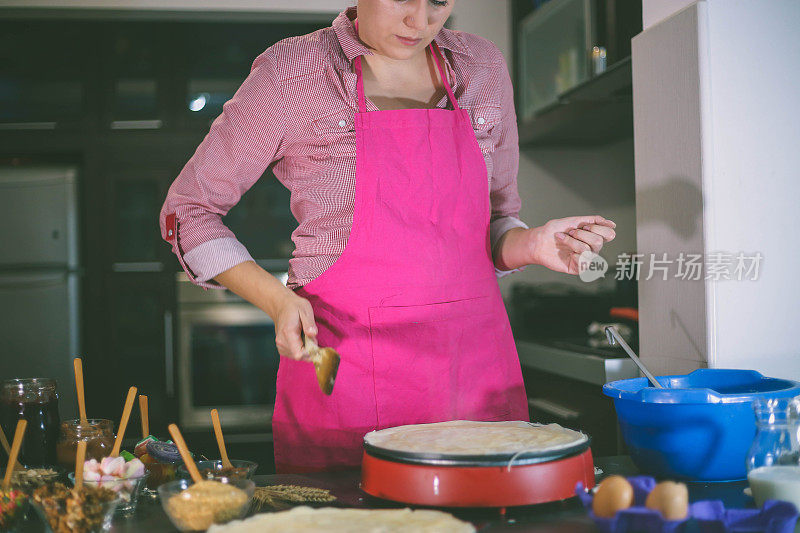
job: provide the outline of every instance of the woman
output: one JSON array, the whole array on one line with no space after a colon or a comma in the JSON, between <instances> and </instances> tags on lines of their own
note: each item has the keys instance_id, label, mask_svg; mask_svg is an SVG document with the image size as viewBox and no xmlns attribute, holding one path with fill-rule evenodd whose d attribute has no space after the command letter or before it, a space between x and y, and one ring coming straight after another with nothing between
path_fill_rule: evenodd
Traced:
<instances>
[{"instance_id":1,"label":"woman","mask_svg":"<svg viewBox=\"0 0 800 533\"><path fill-rule=\"evenodd\" d=\"M276 343L281 355L273 427L277 471L298 472L360 465L362 435L371 430L405 424L453 420L528 420L527 402L512 334L496 277L533 263L576 275L578 255L585 250L597 251L614 237L614 223L599 216L569 217L531 229L518 220L519 202L516 184L518 145L511 84L502 55L492 43L473 35L442 29L456 0L358 0L358 6L340 14L331 27L275 44L256 59L251 72L171 187L161 215L162 232L191 278L204 287L227 287L267 312L276 323ZM292 236L296 249L291 262L288 289L257 265L220 219L272 163L275 176L292 191L291 206L299 224ZM337 350L342 358L333 395L322 395L301 344L303 334Z\"/></svg>"}]
</instances>

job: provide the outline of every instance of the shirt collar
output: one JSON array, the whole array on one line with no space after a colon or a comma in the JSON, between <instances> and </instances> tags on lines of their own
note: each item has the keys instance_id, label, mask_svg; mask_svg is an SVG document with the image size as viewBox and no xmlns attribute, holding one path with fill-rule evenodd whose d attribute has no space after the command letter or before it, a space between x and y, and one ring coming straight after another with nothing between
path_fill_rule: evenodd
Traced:
<instances>
[{"instance_id":1,"label":"shirt collar","mask_svg":"<svg viewBox=\"0 0 800 533\"><path fill-rule=\"evenodd\" d=\"M356 16L356 7L350 7L338 15L332 24L335 34L344 53L348 60L352 62L354 58L360 55L369 55L373 53L362 43L361 43L356 34L353 22ZM456 32L445 28L444 27L434 39L436 43L440 48L463 54L470 54L467 45L460 38Z\"/></svg>"}]
</instances>

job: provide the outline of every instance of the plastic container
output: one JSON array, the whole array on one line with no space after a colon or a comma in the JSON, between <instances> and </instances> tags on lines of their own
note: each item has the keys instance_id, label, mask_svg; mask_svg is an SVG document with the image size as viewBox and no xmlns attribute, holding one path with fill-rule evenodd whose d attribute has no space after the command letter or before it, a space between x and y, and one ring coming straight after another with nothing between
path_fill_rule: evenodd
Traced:
<instances>
[{"instance_id":1,"label":"plastic container","mask_svg":"<svg viewBox=\"0 0 800 533\"><path fill-rule=\"evenodd\" d=\"M756 432L753 420L752 401L757 398L785 398L800 395L800 382L766 377L755 371L726 369L699 369L687 375L657 377L664 389L650 387L646 378L637 378L610 382L603 387L604 394L613 398L623 438L634 462L641 471L658 477L696 481L724 481L745 479L746 475L746 457Z\"/></svg>"},{"instance_id":2,"label":"plastic container","mask_svg":"<svg viewBox=\"0 0 800 533\"><path fill-rule=\"evenodd\" d=\"M721 500L706 500L694 502L689 505L687 518L683 520L665 520L659 511L647 508L645 502L648 494L656 485L655 479L648 476L637 476L627 478L634 490L634 506L617 512L613 518L600 518L592 512L593 494L586 491L580 483L576 486L575 493L581 501L588 514L601 533L625 533L636 532L659 533L687 533L691 532L716 533L743 533L747 532L778 533L793 533L798 516L797 509L791 503L771 500L758 509L726 509Z\"/></svg>"}]
</instances>

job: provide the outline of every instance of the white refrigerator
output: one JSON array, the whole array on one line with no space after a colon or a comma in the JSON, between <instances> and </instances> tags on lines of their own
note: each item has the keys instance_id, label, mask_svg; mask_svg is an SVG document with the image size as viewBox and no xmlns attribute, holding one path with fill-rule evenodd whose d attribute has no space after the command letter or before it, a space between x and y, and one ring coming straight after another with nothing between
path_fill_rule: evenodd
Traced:
<instances>
[{"instance_id":1,"label":"white refrigerator","mask_svg":"<svg viewBox=\"0 0 800 533\"><path fill-rule=\"evenodd\" d=\"M0 354L0 379L36 377L52 377L58 381L59 406L62 419L75 418L76 404L71 360L80 353L80 284L81 272L78 239L77 168L50 166L22 167L0 167Z\"/></svg>"}]
</instances>

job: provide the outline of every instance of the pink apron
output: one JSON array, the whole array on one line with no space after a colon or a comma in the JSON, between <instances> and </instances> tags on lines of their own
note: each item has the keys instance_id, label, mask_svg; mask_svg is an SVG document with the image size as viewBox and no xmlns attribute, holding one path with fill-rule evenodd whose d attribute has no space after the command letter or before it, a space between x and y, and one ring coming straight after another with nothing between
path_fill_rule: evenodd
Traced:
<instances>
[{"instance_id":1,"label":"pink apron","mask_svg":"<svg viewBox=\"0 0 800 533\"><path fill-rule=\"evenodd\" d=\"M341 354L341 361L333 393L328 397L319 390L313 365L281 357L273 422L276 469L281 473L359 467L364 433L399 425L464 419L481 421L528 420L527 401L518 357L492 262L489 237L490 205L487 170L467 113L459 107L432 45L431 49L453 108L366 111L360 56L355 59L359 110L355 117L357 151L355 205L352 228L346 247L339 259L320 276L295 292L309 300L314 310L320 346L331 346Z\"/></svg>"}]
</instances>

